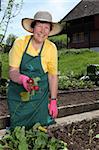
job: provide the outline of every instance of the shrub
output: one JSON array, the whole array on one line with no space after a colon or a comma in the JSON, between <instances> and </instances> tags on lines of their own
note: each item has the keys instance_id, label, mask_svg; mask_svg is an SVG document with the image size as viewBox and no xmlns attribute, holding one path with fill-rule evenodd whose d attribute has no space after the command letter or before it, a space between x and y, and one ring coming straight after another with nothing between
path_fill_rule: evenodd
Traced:
<instances>
[{"instance_id":1,"label":"shrub","mask_svg":"<svg viewBox=\"0 0 99 150\"><path fill-rule=\"evenodd\" d=\"M50 40L55 43L58 49L65 48L66 48L67 44L67 36L65 34L61 34L63 35L60 35L49 37L49 41Z\"/></svg>"}]
</instances>

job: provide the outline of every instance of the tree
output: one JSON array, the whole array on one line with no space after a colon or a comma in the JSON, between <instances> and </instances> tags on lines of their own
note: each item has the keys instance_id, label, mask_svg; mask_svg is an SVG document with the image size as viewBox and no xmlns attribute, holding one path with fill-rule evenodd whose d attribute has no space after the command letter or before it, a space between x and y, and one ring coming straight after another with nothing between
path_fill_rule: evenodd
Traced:
<instances>
[{"instance_id":1,"label":"tree","mask_svg":"<svg viewBox=\"0 0 99 150\"><path fill-rule=\"evenodd\" d=\"M5 53L9 52L14 42L17 37L18 36L12 35L14 34L9 34L9 35L6 40L6 44L4 46L4 53Z\"/></svg>"},{"instance_id":2,"label":"tree","mask_svg":"<svg viewBox=\"0 0 99 150\"><path fill-rule=\"evenodd\" d=\"M3 7L7 7L4 9L5 8L1 8L1 11L2 15L0 23L0 32L1 30L0 34L1 33L1 31L3 36L0 36L0 43L2 43L4 39L7 32L8 26L11 20L19 14L22 8L23 2L23 0L20 0L20 2L15 2L18 0L8 0L7 6L4 5Z\"/></svg>"},{"instance_id":3,"label":"tree","mask_svg":"<svg viewBox=\"0 0 99 150\"><path fill-rule=\"evenodd\" d=\"M11 46L11 48L14 42L17 37L18 36L12 35L14 34L9 34L9 35L6 40L6 45Z\"/></svg>"}]
</instances>

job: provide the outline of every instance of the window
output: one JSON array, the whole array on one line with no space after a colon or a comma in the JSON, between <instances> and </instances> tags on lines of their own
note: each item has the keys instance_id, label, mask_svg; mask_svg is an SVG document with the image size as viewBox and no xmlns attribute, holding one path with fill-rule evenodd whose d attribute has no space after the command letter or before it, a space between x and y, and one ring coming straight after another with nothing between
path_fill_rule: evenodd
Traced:
<instances>
[{"instance_id":1,"label":"window","mask_svg":"<svg viewBox=\"0 0 99 150\"><path fill-rule=\"evenodd\" d=\"M88 32L86 32L85 31L84 36L85 41L88 41L89 37Z\"/></svg>"},{"instance_id":2,"label":"window","mask_svg":"<svg viewBox=\"0 0 99 150\"><path fill-rule=\"evenodd\" d=\"M84 33L82 32L78 33L74 33L72 39L72 43L79 43L84 42Z\"/></svg>"}]
</instances>

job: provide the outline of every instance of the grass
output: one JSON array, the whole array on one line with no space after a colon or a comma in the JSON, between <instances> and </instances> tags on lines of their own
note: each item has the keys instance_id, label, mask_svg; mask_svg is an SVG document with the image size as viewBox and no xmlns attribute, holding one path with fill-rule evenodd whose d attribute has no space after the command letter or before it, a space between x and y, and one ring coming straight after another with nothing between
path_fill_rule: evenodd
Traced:
<instances>
[{"instance_id":1,"label":"grass","mask_svg":"<svg viewBox=\"0 0 99 150\"><path fill-rule=\"evenodd\" d=\"M99 64L99 52L92 51L88 51L88 50L82 52L76 53L77 51L76 49L76 52L71 52L65 53L67 52L62 52L59 56L59 71L63 74L67 74L71 72L72 72L76 75L79 75L77 74L81 75L84 74L82 75L86 74L86 71L87 65L92 64Z\"/></svg>"},{"instance_id":2,"label":"grass","mask_svg":"<svg viewBox=\"0 0 99 150\"><path fill-rule=\"evenodd\" d=\"M68 50L64 49L66 50L60 50L59 53L59 72L60 70L61 74L65 74L65 75L69 73L74 72L72 73L76 76L77 75L81 75L86 73L86 69L88 64L99 64L99 52L91 51L85 49L83 50L75 50L71 49L73 50ZM2 77L4 78L8 78L8 53L1 53L0 51L0 60L2 63Z\"/></svg>"}]
</instances>

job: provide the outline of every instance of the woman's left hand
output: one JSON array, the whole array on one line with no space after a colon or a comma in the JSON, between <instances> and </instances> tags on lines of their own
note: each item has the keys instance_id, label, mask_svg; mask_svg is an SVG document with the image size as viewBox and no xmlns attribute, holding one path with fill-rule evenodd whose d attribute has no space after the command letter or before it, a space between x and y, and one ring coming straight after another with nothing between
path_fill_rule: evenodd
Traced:
<instances>
[{"instance_id":1,"label":"woman's left hand","mask_svg":"<svg viewBox=\"0 0 99 150\"><path fill-rule=\"evenodd\" d=\"M56 118L58 115L57 100L50 100L50 102L48 106L49 110L49 114L54 118Z\"/></svg>"}]
</instances>

